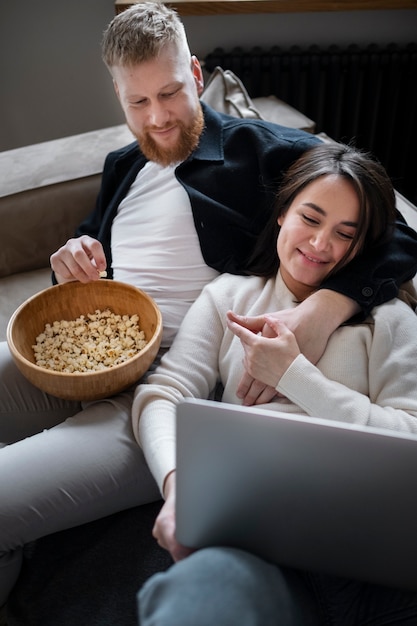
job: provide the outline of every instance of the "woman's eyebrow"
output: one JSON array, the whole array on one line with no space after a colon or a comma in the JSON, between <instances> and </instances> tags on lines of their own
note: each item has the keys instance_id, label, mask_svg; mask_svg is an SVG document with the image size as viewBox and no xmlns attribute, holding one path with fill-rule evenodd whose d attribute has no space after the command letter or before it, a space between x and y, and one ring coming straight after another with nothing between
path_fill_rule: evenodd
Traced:
<instances>
[{"instance_id":1,"label":"woman's eyebrow","mask_svg":"<svg viewBox=\"0 0 417 626\"><path fill-rule=\"evenodd\" d=\"M311 208L317 212L321 215L325 216L328 214L322 208L314 203L310 202L306 202L302 204ZM355 229L358 225L358 222L346 221L344 221L340 222L347 226L355 227Z\"/></svg>"},{"instance_id":2,"label":"woman's eyebrow","mask_svg":"<svg viewBox=\"0 0 417 626\"><path fill-rule=\"evenodd\" d=\"M305 206L307 206L311 208L319 213L324 216L326 215L326 212L320 207L314 203L310 202L306 202L302 204Z\"/></svg>"}]
</instances>

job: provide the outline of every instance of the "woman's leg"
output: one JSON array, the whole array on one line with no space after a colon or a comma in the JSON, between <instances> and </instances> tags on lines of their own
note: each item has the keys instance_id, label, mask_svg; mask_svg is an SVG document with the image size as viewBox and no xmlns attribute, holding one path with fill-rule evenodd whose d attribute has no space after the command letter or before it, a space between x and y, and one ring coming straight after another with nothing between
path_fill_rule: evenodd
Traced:
<instances>
[{"instance_id":1,"label":"woman's leg","mask_svg":"<svg viewBox=\"0 0 417 626\"><path fill-rule=\"evenodd\" d=\"M182 561L177 563L164 573L159 573L148 580L138 594L139 619L141 626L234 626L319 626L314 597L304 584L302 576L293 570L281 569L251 554L232 548L207 548L196 552Z\"/></svg>"}]
</instances>

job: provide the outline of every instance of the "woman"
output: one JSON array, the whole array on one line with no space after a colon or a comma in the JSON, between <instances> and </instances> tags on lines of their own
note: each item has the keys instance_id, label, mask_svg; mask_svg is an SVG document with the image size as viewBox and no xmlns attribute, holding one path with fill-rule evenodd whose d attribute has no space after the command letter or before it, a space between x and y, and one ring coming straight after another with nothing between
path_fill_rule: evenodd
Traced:
<instances>
[{"instance_id":1,"label":"woman","mask_svg":"<svg viewBox=\"0 0 417 626\"><path fill-rule=\"evenodd\" d=\"M175 540L175 406L184 397L208 398L219 380L224 387L223 402L240 403L236 392L244 365L251 375L276 389L277 397L263 408L417 433L417 378L413 372L417 357L417 321L412 309L398 299L375 308L367 320L339 328L330 339L324 355L315 367L301 354L293 332L265 312L295 307L317 289L325 279L334 274L360 252L378 246L389 236L396 211L393 188L382 166L360 151L342 144L326 144L309 150L289 170L278 195L275 216L261 238L251 265L254 276L242 277L223 275L208 285L187 314L173 346L147 384L139 387L134 398L133 419L136 435L166 501L155 524L154 535L178 563L166 573L152 578L139 595L141 624L240 624L347 624L409 624L417 623L417 594L276 567L252 555L234 549L212 548L192 553ZM251 324L242 316L263 316L268 336L260 336L245 328Z\"/></svg>"}]
</instances>

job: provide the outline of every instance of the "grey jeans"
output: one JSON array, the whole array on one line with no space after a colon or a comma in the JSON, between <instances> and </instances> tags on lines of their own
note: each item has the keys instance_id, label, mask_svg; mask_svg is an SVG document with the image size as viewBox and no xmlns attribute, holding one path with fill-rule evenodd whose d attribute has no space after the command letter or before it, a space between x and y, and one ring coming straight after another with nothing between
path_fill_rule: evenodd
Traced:
<instances>
[{"instance_id":1,"label":"grey jeans","mask_svg":"<svg viewBox=\"0 0 417 626\"><path fill-rule=\"evenodd\" d=\"M165 572L156 574L147 581L138 595L139 621L141 626L297 626L316 626L320 624L314 603L303 580L295 571L280 569L253 555L233 548L208 548L199 551L174 565Z\"/></svg>"},{"instance_id":2,"label":"grey jeans","mask_svg":"<svg viewBox=\"0 0 417 626\"><path fill-rule=\"evenodd\" d=\"M159 499L160 493L149 471L140 448L134 438L131 423L131 409L133 390L105 400L83 404L70 402L51 397L35 388L20 374L12 361L6 343L0 343L0 451L0 606L4 603L20 572L23 545L40 537L106 516L118 511Z\"/></svg>"},{"instance_id":3,"label":"grey jeans","mask_svg":"<svg viewBox=\"0 0 417 626\"><path fill-rule=\"evenodd\" d=\"M174 565L165 572L154 575L147 581L138 594L138 610L140 626L389 626L415 626L417 622L417 593L392 589L345 579L282 568L269 563L253 555L237 549L217 547L200 550Z\"/></svg>"}]
</instances>

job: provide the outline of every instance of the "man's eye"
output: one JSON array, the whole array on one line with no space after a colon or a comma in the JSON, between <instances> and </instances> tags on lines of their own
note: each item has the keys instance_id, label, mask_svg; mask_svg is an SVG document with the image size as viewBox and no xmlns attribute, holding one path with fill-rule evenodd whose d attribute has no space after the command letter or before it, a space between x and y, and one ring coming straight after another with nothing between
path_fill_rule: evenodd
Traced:
<instances>
[{"instance_id":1,"label":"man's eye","mask_svg":"<svg viewBox=\"0 0 417 626\"><path fill-rule=\"evenodd\" d=\"M163 94L162 95L163 98L170 98L174 96L178 93L179 89L176 89L176 90L168 92L167 92Z\"/></svg>"}]
</instances>

